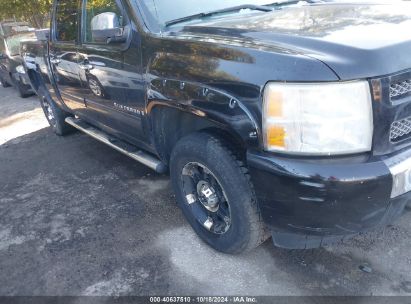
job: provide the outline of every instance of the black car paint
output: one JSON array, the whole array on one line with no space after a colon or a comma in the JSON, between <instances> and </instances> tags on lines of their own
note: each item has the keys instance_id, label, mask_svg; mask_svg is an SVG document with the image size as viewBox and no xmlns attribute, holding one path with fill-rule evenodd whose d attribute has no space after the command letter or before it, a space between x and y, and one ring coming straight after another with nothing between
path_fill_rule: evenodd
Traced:
<instances>
[{"instance_id":1,"label":"black car paint","mask_svg":"<svg viewBox=\"0 0 411 304\"><path fill-rule=\"evenodd\" d=\"M409 53L405 50L411 50L411 44L410 35L408 30L411 26L411 11L406 8L397 5L398 9L392 9L396 5L370 4L340 4L336 2L332 4L293 7L264 14L255 14L247 18L237 16L205 22L188 24L182 32L205 34L212 36L226 37L230 39L234 37L246 42L263 47L280 47L286 50L314 58L323 62L335 72L339 79L346 81L350 80L372 78L396 73L409 67ZM279 81L308 81L295 75L288 79L281 75Z\"/></svg>"},{"instance_id":2,"label":"black car paint","mask_svg":"<svg viewBox=\"0 0 411 304\"><path fill-rule=\"evenodd\" d=\"M44 82L51 96L63 107L106 131L141 147L158 156L167 165L174 144L186 134L201 130L218 130L244 151L262 211L265 222L274 231L274 238L285 232L289 241L276 241L279 246L295 248L311 247L303 242L310 236L321 236L320 245L328 238L353 234L386 223L389 214L398 216L408 199L408 195L390 202L392 176L381 160L410 146L411 139L395 145L387 140L390 124L394 119L411 116L410 98L398 104L392 103L387 96L391 78L405 77L403 72L411 68L411 39L406 28L411 17L410 10L388 16L384 11L385 6L365 4L333 4L290 7L268 13L259 13L197 21L165 28L159 27L135 1L120 1L128 15L130 29L128 41L121 45L94 46L80 43L60 45L51 35L50 54L38 54L40 76L32 82L39 84ZM359 79L367 79L373 92L374 125L375 131L372 152L354 156L313 158L296 157L264 152L262 146L262 93L267 82L324 82L349 81ZM113 90L113 85L102 86L104 94L98 97L90 95L90 89L81 73L67 89L76 91L70 98L66 97L56 66L50 62L65 52L76 52L78 64L90 63L92 55L102 59L120 79L132 73L137 83L135 89L125 86L120 90ZM400 33L391 37L386 33L373 33L381 24ZM358 32L356 38L345 33ZM310 22L301 24L301 16ZM302 236L303 241L292 243ZM43 45L43 52L48 48Z\"/></svg>"}]
</instances>

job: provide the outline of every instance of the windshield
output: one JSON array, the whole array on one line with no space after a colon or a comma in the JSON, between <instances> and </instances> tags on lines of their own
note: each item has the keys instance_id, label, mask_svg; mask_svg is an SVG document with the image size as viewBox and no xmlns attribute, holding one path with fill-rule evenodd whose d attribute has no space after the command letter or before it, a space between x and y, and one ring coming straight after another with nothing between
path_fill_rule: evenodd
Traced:
<instances>
[{"instance_id":1,"label":"windshield","mask_svg":"<svg viewBox=\"0 0 411 304\"><path fill-rule=\"evenodd\" d=\"M166 0L144 0L142 1L152 16L156 19L163 27L167 21L173 20L201 13L224 9L226 8L248 4L257 5L267 5L277 1L274 0L172 0L174 1ZM286 1L279 1L277 2L288 2Z\"/></svg>"},{"instance_id":2,"label":"windshield","mask_svg":"<svg viewBox=\"0 0 411 304\"><path fill-rule=\"evenodd\" d=\"M15 56L20 54L20 42L24 40L31 40L36 38L34 37L36 37L34 32L29 32L31 33L26 33L22 34L14 35L8 38L7 37L6 44L7 42L8 51L10 56Z\"/></svg>"},{"instance_id":3,"label":"windshield","mask_svg":"<svg viewBox=\"0 0 411 304\"><path fill-rule=\"evenodd\" d=\"M11 22L7 23L3 23L1 26L2 35L4 35L8 36L14 33L23 32L27 32L29 29L29 24L25 22Z\"/></svg>"}]
</instances>

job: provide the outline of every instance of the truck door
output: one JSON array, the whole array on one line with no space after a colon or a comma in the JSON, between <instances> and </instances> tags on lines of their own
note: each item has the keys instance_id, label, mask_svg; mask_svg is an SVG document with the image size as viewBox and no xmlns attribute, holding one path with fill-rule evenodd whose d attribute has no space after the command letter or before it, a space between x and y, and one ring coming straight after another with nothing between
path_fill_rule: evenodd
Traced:
<instances>
[{"instance_id":1,"label":"truck door","mask_svg":"<svg viewBox=\"0 0 411 304\"><path fill-rule=\"evenodd\" d=\"M130 21L120 0L85 0L83 9L82 44L79 50L83 60L80 64L81 70L81 79L84 90L84 97L88 115L130 141L135 142L143 142L142 118L144 114L145 88L143 84L143 78L141 64L141 53L139 41L134 41ZM107 41L107 31L111 31L116 28L121 33L128 33L127 37L120 41Z\"/></svg>"},{"instance_id":2,"label":"truck door","mask_svg":"<svg viewBox=\"0 0 411 304\"><path fill-rule=\"evenodd\" d=\"M82 89L80 78L79 67L78 41L80 13L81 4L79 0L57 0L55 3L52 33L50 41L49 54L50 65L55 81L64 103L75 112L80 114L85 108L85 106L81 91Z\"/></svg>"}]
</instances>

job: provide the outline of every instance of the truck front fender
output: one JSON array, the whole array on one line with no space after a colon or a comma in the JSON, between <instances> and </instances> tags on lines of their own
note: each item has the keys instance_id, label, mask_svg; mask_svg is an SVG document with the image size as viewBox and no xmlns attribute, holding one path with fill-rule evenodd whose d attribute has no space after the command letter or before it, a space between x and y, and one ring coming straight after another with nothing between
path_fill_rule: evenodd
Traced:
<instances>
[{"instance_id":1,"label":"truck front fender","mask_svg":"<svg viewBox=\"0 0 411 304\"><path fill-rule=\"evenodd\" d=\"M251 114L241 101L227 93L217 89L198 83L168 79L156 78L149 82L148 95L147 115L151 118L154 142L163 159L167 160L173 146L180 138L193 132L204 130L220 130L233 141L244 147L255 146L259 145L258 139L260 131L257 123Z\"/></svg>"}]
</instances>

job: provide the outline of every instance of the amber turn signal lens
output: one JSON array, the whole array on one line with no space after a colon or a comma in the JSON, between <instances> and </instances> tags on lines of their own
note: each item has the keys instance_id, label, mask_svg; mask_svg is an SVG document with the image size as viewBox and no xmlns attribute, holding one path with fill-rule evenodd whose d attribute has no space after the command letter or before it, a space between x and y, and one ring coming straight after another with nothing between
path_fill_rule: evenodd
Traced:
<instances>
[{"instance_id":1,"label":"amber turn signal lens","mask_svg":"<svg viewBox=\"0 0 411 304\"><path fill-rule=\"evenodd\" d=\"M285 146L285 139L286 133L284 128L282 127L274 126L270 126L267 131L267 142L270 146L280 148L284 148Z\"/></svg>"}]
</instances>

